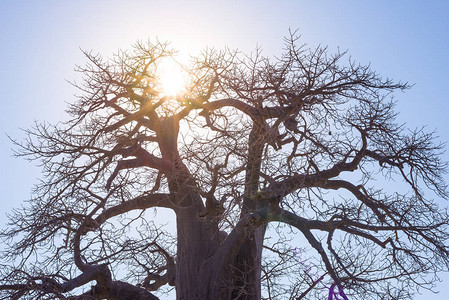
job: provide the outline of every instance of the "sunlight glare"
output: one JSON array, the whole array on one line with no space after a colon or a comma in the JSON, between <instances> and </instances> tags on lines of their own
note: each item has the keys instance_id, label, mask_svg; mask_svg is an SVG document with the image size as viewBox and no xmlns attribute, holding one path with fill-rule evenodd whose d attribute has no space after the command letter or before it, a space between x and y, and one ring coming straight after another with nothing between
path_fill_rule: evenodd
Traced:
<instances>
[{"instance_id":1,"label":"sunlight glare","mask_svg":"<svg viewBox=\"0 0 449 300\"><path fill-rule=\"evenodd\" d=\"M186 76L180 65L176 61L172 60L165 60L158 65L159 82L161 89L161 93L163 96L174 97L184 92L186 83Z\"/></svg>"}]
</instances>

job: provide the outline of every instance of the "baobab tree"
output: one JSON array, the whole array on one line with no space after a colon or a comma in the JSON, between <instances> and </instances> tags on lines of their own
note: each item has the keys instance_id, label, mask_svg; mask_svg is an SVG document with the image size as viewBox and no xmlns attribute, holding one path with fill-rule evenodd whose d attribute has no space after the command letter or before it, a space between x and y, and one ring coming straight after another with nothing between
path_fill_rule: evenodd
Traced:
<instances>
[{"instance_id":1,"label":"baobab tree","mask_svg":"<svg viewBox=\"0 0 449 300\"><path fill-rule=\"evenodd\" d=\"M182 67L184 87L176 92L167 89L161 74L164 62L174 61L175 53L166 42L138 42L131 51L121 51L108 60L87 51L88 64L77 69L84 77L77 100L68 107L69 121L55 125L39 122L27 132L26 141L16 141L16 155L39 161L44 175L26 206L11 213L9 225L1 234L6 248L2 255L0 292L3 298L118 299L155 299L168 289L175 289L177 299L323 299L409 299L416 287L431 287L438 271L448 270L449 252L447 244L449 219L447 213L436 205L433 198L448 198L443 176L448 166L441 158L442 146L424 129L410 130L395 121L393 91L408 89L409 85L382 78L368 66L357 64L343 53L329 54L327 48L300 46L292 33L285 41L284 54L271 60L258 51L248 55L229 50L207 50Z\"/></svg>"}]
</instances>

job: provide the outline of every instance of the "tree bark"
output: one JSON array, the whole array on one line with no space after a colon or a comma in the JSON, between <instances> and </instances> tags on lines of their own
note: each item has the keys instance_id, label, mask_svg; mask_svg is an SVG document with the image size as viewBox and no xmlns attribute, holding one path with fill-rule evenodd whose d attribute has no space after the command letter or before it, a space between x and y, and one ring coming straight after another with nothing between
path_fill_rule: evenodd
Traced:
<instances>
[{"instance_id":1,"label":"tree bark","mask_svg":"<svg viewBox=\"0 0 449 300\"><path fill-rule=\"evenodd\" d=\"M235 281L234 284L234 288L230 299L234 299L257 300L261 298L261 264L263 243L266 227L263 225L256 229L256 230L251 238L246 240L242 246L236 258L235 270L233 276Z\"/></svg>"},{"instance_id":2,"label":"tree bark","mask_svg":"<svg viewBox=\"0 0 449 300\"><path fill-rule=\"evenodd\" d=\"M249 238L245 240L238 253L233 268L233 276L234 280L231 298L234 299L256 300L261 298L261 264L263 244L266 226L262 225L256 229ZM253 127L250 134L248 144L248 155L245 185L245 196L242 209L241 218L246 214L259 209L266 203L257 197L258 193L260 178L260 171L264 146L263 138L264 134L263 128L264 124L264 120L254 120Z\"/></svg>"},{"instance_id":3,"label":"tree bark","mask_svg":"<svg viewBox=\"0 0 449 300\"><path fill-rule=\"evenodd\" d=\"M265 225L261 226L251 233L247 239L242 242L241 246L233 256L226 256L225 263L209 260L220 246L221 241L217 222L212 218L198 216L205 207L192 176L187 168L180 159L177 147L177 140L179 129L179 120L173 117L159 120L158 129L159 146L162 154L162 159L172 162L172 169L166 172L170 191L175 197L177 224L177 247L176 276L175 280L177 299L221 299L225 300L236 299L260 299L261 295L260 281L261 277L261 268L262 248L265 231ZM245 196L243 203L242 218L246 214L258 209L264 203L253 196L257 193L260 176L261 159L264 146L262 139L263 135L263 120L255 122L249 138L249 148L245 187ZM204 266L204 264L214 264L211 266Z\"/></svg>"},{"instance_id":4,"label":"tree bark","mask_svg":"<svg viewBox=\"0 0 449 300\"><path fill-rule=\"evenodd\" d=\"M198 216L199 210L189 208L184 210L180 210L177 214L177 231L178 237L177 244L176 279L176 291L178 300L185 299L204 299L205 292L204 287L204 282L209 282L210 274L200 272L200 268L210 256L212 256L219 244L218 237L218 227L206 222L202 222Z\"/></svg>"}]
</instances>

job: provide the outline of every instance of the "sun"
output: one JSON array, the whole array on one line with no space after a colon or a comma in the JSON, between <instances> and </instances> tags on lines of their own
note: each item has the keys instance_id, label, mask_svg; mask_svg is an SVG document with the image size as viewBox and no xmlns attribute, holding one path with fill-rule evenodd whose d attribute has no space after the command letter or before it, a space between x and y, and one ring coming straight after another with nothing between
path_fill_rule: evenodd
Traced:
<instances>
[{"instance_id":1,"label":"sun","mask_svg":"<svg viewBox=\"0 0 449 300\"><path fill-rule=\"evenodd\" d=\"M161 91L162 96L170 97L174 97L185 92L187 80L186 79L187 76L179 63L172 59L166 59L159 63L158 68L158 79Z\"/></svg>"}]
</instances>

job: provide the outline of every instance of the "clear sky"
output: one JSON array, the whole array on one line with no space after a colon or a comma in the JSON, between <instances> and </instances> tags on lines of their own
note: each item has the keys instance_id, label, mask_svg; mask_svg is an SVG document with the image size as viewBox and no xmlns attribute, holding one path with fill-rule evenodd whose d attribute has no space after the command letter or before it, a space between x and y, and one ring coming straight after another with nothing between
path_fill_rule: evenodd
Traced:
<instances>
[{"instance_id":1,"label":"clear sky","mask_svg":"<svg viewBox=\"0 0 449 300\"><path fill-rule=\"evenodd\" d=\"M21 159L12 158L11 144L6 135L19 139L24 137L18 128L29 128L35 120L54 122L64 120L66 104L74 99L75 90L66 81L79 80L79 75L73 71L75 65L86 63L79 49L90 50L108 56L120 48L127 49L134 41L155 38L172 41L174 46L184 53L196 54L206 46L221 48L225 46L249 51L260 45L266 55L279 53L282 47L282 40L289 28L298 29L304 43L314 46L319 44L348 51L354 59L364 64L371 63L373 69L386 77L415 84L411 90L396 95L401 121L412 127L427 125L429 130L437 129L442 141L449 141L448 111L449 106L447 89L449 85L449 1L430 0L426 1L404 0L386 1L335 0L255 1L215 1L211 0L169 1L98 0L48 1L0 0L0 201L2 208L0 215L0 229L5 223L5 212L21 205L30 195L32 186L39 176L39 169ZM449 282L449 275L443 275L444 282L436 288L442 292L437 295L424 293L415 299L449 299L449 293L443 289ZM447 202L441 201L441 206L448 206ZM444 158L449 161L449 153Z\"/></svg>"}]
</instances>

